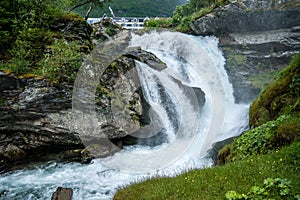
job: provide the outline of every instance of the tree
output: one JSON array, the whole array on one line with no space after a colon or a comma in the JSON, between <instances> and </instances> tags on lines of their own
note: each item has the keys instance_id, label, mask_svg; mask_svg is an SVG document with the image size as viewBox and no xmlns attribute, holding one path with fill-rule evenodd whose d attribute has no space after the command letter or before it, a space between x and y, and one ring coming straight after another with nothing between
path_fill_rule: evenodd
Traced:
<instances>
[{"instance_id":1,"label":"tree","mask_svg":"<svg viewBox=\"0 0 300 200\"><path fill-rule=\"evenodd\" d=\"M88 9L85 15L85 20L87 20L94 6L99 6L97 7L103 8L104 3L112 1L110 0L87 0L83 1L83 2L78 0L74 0L72 3L73 7L69 10L70 12L76 9L77 8L84 6L89 5Z\"/></svg>"},{"instance_id":2,"label":"tree","mask_svg":"<svg viewBox=\"0 0 300 200\"><path fill-rule=\"evenodd\" d=\"M1 0L0 3L0 44L1 42L0 51L0 60L1 60L6 56L5 53L7 49L9 49L13 40L13 25L12 27L14 16L14 12L12 4L13 3L9 0Z\"/></svg>"},{"instance_id":3,"label":"tree","mask_svg":"<svg viewBox=\"0 0 300 200\"><path fill-rule=\"evenodd\" d=\"M195 11L193 12L196 12L200 10L200 8L202 8L206 6L206 2L203 0L189 0L189 2L187 3L191 4L191 6Z\"/></svg>"}]
</instances>

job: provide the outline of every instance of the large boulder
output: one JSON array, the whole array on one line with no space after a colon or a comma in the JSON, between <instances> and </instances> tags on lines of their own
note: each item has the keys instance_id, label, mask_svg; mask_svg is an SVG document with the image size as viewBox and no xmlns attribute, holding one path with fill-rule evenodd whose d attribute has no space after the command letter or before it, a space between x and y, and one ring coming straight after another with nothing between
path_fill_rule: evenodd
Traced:
<instances>
[{"instance_id":1,"label":"large boulder","mask_svg":"<svg viewBox=\"0 0 300 200\"><path fill-rule=\"evenodd\" d=\"M109 156L121 149L123 144L124 138L135 130L149 122L149 118L147 117L149 106L143 97L141 90L137 72L135 68L135 60L147 63L155 69L160 71L167 66L163 63L152 54L144 51L139 48L129 48L121 54L111 58L106 67L102 70L98 80L94 95L95 99L92 106L96 114L93 119L78 121L76 115L72 109L72 103L80 102L80 106L83 106L85 111L90 105L84 104L89 97L85 96L81 99L74 98L73 91L79 88L67 83L56 84L54 85L46 79L26 78L3 73L0 74L0 139L0 171L4 171L9 169L14 166L32 161L45 161L49 160L89 162L92 158ZM97 53L91 54L91 57L86 59L83 68L95 61L98 65L100 61L104 61L99 57L99 50L106 45L95 49ZM84 129L91 124L99 132L89 129ZM126 49L127 45L122 44L122 48ZM95 68L99 71L99 65Z\"/></svg>"}]
</instances>

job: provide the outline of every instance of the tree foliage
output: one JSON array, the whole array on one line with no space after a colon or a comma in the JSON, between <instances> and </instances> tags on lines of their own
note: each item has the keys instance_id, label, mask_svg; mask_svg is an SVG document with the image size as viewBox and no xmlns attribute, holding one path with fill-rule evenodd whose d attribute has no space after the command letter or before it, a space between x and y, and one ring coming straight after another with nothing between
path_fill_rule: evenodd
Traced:
<instances>
[{"instance_id":1,"label":"tree foliage","mask_svg":"<svg viewBox=\"0 0 300 200\"><path fill-rule=\"evenodd\" d=\"M190 22L212 11L215 7L223 5L230 2L228 1L230 0L190 0L185 4L177 6L176 7L175 12L174 10L172 18L172 22L170 25L169 23L165 24L164 23L165 20L160 19L151 21L151 23L146 24L146 26L151 27L165 27L174 28L178 31L184 32L188 32L190 31L190 27L189 26Z\"/></svg>"},{"instance_id":2,"label":"tree foliage","mask_svg":"<svg viewBox=\"0 0 300 200\"><path fill-rule=\"evenodd\" d=\"M78 37L72 37L78 30L89 31L89 25L78 15L66 11L75 4L76 0L1 0L0 5L0 40L1 44L0 51L0 68L11 71L18 75L28 73L42 75L51 79L55 78L59 81L72 81L76 72L82 61L81 49L83 46L89 48L90 41L88 37L84 37L77 43Z\"/></svg>"},{"instance_id":3,"label":"tree foliage","mask_svg":"<svg viewBox=\"0 0 300 200\"><path fill-rule=\"evenodd\" d=\"M69 10L71 11L75 10L77 8L84 6L89 5L88 10L86 12L85 16L85 20L87 20L91 12L94 7L98 7L103 8L104 3L112 1L110 0L87 0L83 1L79 0L73 0L71 3L71 5L73 5L71 9Z\"/></svg>"}]
</instances>

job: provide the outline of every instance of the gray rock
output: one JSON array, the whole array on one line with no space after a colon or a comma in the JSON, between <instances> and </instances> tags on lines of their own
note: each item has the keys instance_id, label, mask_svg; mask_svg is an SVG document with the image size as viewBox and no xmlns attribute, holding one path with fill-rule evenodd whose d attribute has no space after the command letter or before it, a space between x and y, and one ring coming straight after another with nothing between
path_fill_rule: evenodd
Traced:
<instances>
[{"instance_id":1,"label":"gray rock","mask_svg":"<svg viewBox=\"0 0 300 200\"><path fill-rule=\"evenodd\" d=\"M20 86L20 82L16 77L11 74L9 75L2 73L0 73L0 92L7 90L15 90L19 88Z\"/></svg>"},{"instance_id":2,"label":"gray rock","mask_svg":"<svg viewBox=\"0 0 300 200\"><path fill-rule=\"evenodd\" d=\"M96 45L97 44L100 42L111 39L111 37L121 32L123 29L120 25L116 23L110 18L107 18L103 19L99 22L92 25L94 30L93 34L92 35L93 41Z\"/></svg>"},{"instance_id":3,"label":"gray rock","mask_svg":"<svg viewBox=\"0 0 300 200\"><path fill-rule=\"evenodd\" d=\"M149 52L143 51L140 47L136 47L129 50L124 56L134 59L147 64L147 65L156 70L160 71L166 68L167 68L166 64L161 61L153 54Z\"/></svg>"},{"instance_id":4,"label":"gray rock","mask_svg":"<svg viewBox=\"0 0 300 200\"><path fill-rule=\"evenodd\" d=\"M72 200L73 194L73 189L71 188L66 188L58 187L56 191L52 194L51 200Z\"/></svg>"},{"instance_id":5,"label":"gray rock","mask_svg":"<svg viewBox=\"0 0 300 200\"><path fill-rule=\"evenodd\" d=\"M217 8L209 14L192 22L190 25L195 35L214 35L220 38L220 46L226 59L225 67L229 76L230 81L233 85L236 102L240 102L249 103L254 100L264 86L275 78L276 72L288 65L292 57L300 51L300 44L299 40L300 36L299 30L300 22L300 8L295 1L291 0L271 1L273 0L261 0L257 1L249 0L236 0L225 6Z\"/></svg>"},{"instance_id":6,"label":"gray rock","mask_svg":"<svg viewBox=\"0 0 300 200\"><path fill-rule=\"evenodd\" d=\"M120 44L108 49L105 45L97 47L86 61L86 66L98 64L109 51L113 51L111 58L106 58L110 63L105 67L97 81L96 100L91 104L87 102L90 96L85 89L79 91L79 99L72 99L73 86L65 83L58 85L51 85L49 81L45 79L40 80L31 78L17 78L12 75L0 74L0 80L4 83L0 92L0 172L7 170L16 165L22 165L31 161L45 161L49 160L66 161L76 161L84 163L88 163L92 158L105 157L113 154L121 149L125 137L136 130L146 122L148 123L148 106L142 95L134 60L138 60L147 63L155 69L161 70L167 67L152 54L144 51L139 48L135 48L125 51L119 55L116 50L125 49L129 38L126 32ZM72 111L72 102L79 102L83 112L78 115ZM89 116L89 109L94 109L95 116ZM82 120L77 121L76 116L81 116ZM10 83L5 86L6 82Z\"/></svg>"},{"instance_id":7,"label":"gray rock","mask_svg":"<svg viewBox=\"0 0 300 200\"><path fill-rule=\"evenodd\" d=\"M289 28L296 26L299 26L300 17L299 13L300 11L300 7L293 6L294 1L290 0L282 1L275 2L271 0L264 0L256 1L246 0L242 1L238 0L231 3L223 7L218 8L209 14L192 22L190 25L195 35L219 35L231 33L241 33L273 30Z\"/></svg>"}]
</instances>

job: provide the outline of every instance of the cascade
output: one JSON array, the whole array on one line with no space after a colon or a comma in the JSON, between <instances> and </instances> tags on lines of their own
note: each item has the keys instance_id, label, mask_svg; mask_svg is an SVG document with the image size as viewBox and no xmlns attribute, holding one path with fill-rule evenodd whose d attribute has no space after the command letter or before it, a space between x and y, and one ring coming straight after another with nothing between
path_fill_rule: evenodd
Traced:
<instances>
[{"instance_id":1,"label":"cascade","mask_svg":"<svg viewBox=\"0 0 300 200\"><path fill-rule=\"evenodd\" d=\"M150 135L154 135L161 131L165 138L158 145L150 146L142 144L126 147L121 151L110 157L93 160L92 164L84 165L76 163L59 163L51 162L0 175L0 182L1 186L0 193L4 199L48 199L58 186L74 188L74 199L82 199L86 200L95 199L111 199L118 188L129 184L135 181L139 181L158 175L173 176L189 169L206 167L212 164L211 160L207 155L207 151L214 142L238 135L246 128L248 105L235 104L232 86L229 82L224 66L225 61L218 47L218 39L214 37L197 37L175 32L161 31L139 35L132 33L130 47L139 46L143 49L153 53L160 59L167 64L167 68L161 71L156 71L143 63L136 61L136 65L143 93L146 100L155 114L159 129L154 128L150 130L145 127L143 131ZM203 90L205 101L201 103L197 90Z\"/></svg>"}]
</instances>

